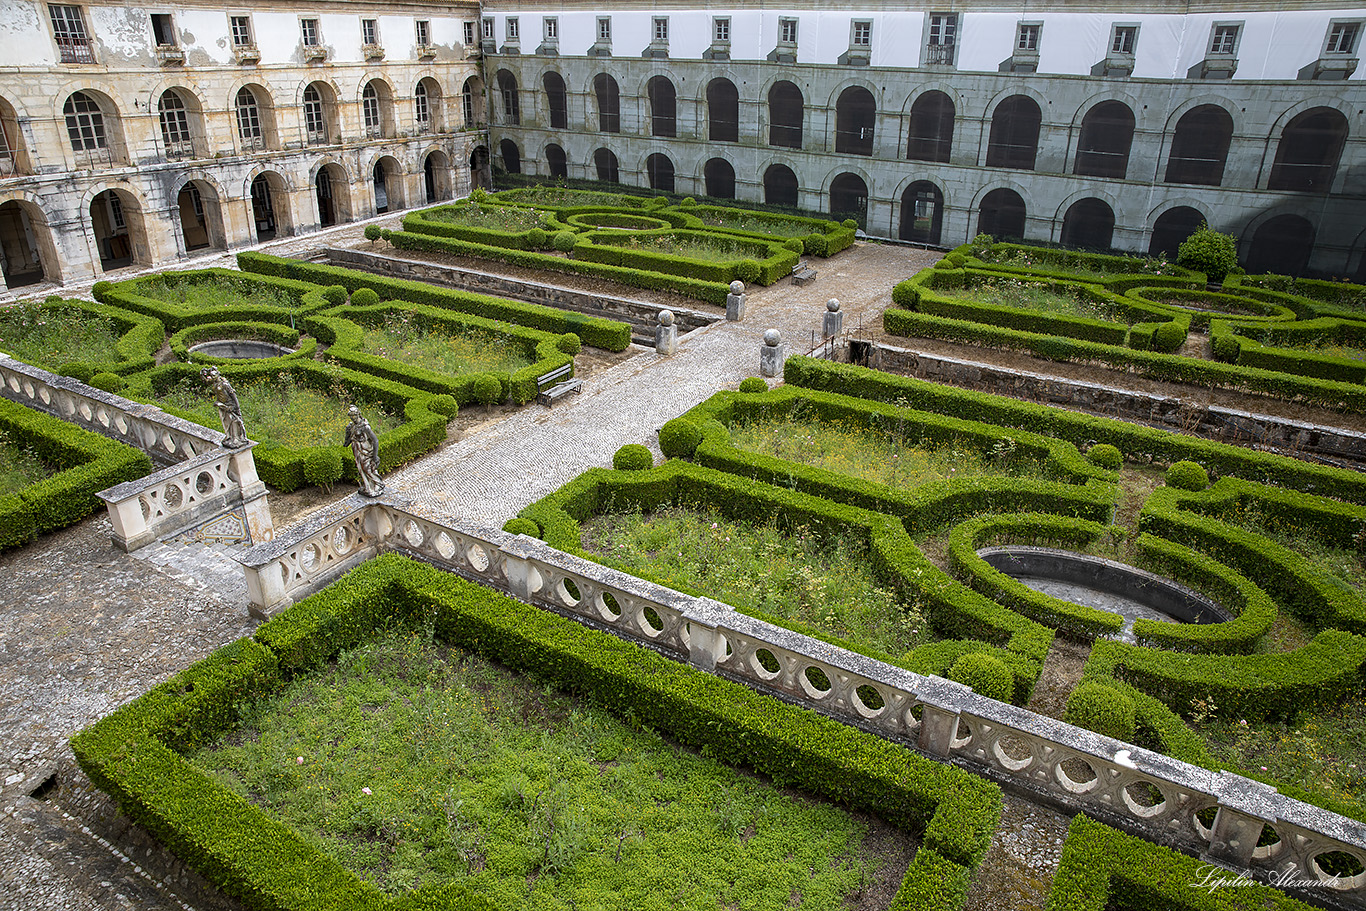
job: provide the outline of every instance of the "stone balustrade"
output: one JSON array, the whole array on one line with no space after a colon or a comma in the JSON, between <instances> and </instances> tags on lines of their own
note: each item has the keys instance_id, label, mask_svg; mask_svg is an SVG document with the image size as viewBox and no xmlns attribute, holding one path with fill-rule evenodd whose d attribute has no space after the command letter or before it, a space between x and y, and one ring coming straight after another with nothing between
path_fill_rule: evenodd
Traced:
<instances>
[{"instance_id":1,"label":"stone balustrade","mask_svg":"<svg viewBox=\"0 0 1366 911\"><path fill-rule=\"evenodd\" d=\"M988 776L1012 791L1200 855L1332 907L1366 909L1366 874L1338 880L1321 871L1316 858L1336 851L1366 863L1366 825L1285 796L1268 786L1236 775L1205 769L982 696L953 681L917 674L750 617L714 600L689 596L557 550L537 540L442 517L418 515L409 504L388 495L373 501L355 494L270 543L251 548L240 559L247 574L252 613L265 618L327 584L349 568L384 551L400 551L601 629L605 629L703 669L773 694ZM1265 825L1275 830L1278 841L1258 848Z\"/></svg>"}]
</instances>

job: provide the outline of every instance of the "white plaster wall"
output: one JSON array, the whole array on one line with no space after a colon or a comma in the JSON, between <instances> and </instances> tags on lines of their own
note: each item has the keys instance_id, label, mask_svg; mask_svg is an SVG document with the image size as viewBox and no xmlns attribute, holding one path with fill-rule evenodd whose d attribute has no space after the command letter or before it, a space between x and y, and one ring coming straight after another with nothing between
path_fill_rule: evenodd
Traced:
<instances>
[{"instance_id":1,"label":"white plaster wall","mask_svg":"<svg viewBox=\"0 0 1366 911\"><path fill-rule=\"evenodd\" d=\"M196 51L202 53L210 63L222 65L234 62L229 32L228 14L221 11L189 9L174 12L174 23L186 47L187 57ZM200 61L196 54L196 62Z\"/></svg>"},{"instance_id":2,"label":"white plaster wall","mask_svg":"<svg viewBox=\"0 0 1366 911\"><path fill-rule=\"evenodd\" d=\"M46 9L26 0L0 0L0 59L13 66L42 66L56 64L57 52L49 27L45 21Z\"/></svg>"}]
</instances>

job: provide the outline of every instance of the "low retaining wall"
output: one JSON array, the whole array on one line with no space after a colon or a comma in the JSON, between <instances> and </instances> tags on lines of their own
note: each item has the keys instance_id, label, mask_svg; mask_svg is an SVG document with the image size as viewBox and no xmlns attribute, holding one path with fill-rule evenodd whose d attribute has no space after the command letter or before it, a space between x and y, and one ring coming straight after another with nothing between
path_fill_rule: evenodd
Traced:
<instances>
[{"instance_id":1,"label":"low retaining wall","mask_svg":"<svg viewBox=\"0 0 1366 911\"><path fill-rule=\"evenodd\" d=\"M661 653L971 769L1033 799L1057 805L1277 883L1300 876L1313 884L1296 891L1320 904L1366 910L1366 874L1346 883L1319 875L1315 856L1341 850L1366 863L1366 825L1286 797L1269 786L1232 774L1207 770L979 695L961 684L904 670L739 613L721 602L686 595L559 551L538 540L463 523L451 517L420 515L405 501L387 496L372 500L354 493L269 543L250 548L237 558L246 571L252 613L265 618L328 583L350 568L385 551L399 551L537 605L651 647ZM1275 827L1281 841L1267 850L1255 847L1265 823ZM1218 808L1211 828L1203 827L1196 815L1208 808Z\"/></svg>"}]
</instances>

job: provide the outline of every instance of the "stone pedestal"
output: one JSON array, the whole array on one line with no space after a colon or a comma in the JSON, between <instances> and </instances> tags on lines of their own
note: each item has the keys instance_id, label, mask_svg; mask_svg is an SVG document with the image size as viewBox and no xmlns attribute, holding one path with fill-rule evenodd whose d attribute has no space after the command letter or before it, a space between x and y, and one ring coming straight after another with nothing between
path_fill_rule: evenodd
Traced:
<instances>
[{"instance_id":1,"label":"stone pedestal","mask_svg":"<svg viewBox=\"0 0 1366 911\"><path fill-rule=\"evenodd\" d=\"M674 323L674 314L668 310L662 310L658 316L658 323L655 335L655 345L658 355L671 355L676 352L678 345L678 334L677 327Z\"/></svg>"},{"instance_id":2,"label":"stone pedestal","mask_svg":"<svg viewBox=\"0 0 1366 911\"><path fill-rule=\"evenodd\" d=\"M843 314L840 308L840 301L832 298L826 304L827 311L823 318L822 329L822 339L837 337L842 331Z\"/></svg>"},{"instance_id":3,"label":"stone pedestal","mask_svg":"<svg viewBox=\"0 0 1366 911\"><path fill-rule=\"evenodd\" d=\"M726 304L726 320L737 321L743 319L746 300L743 282L736 280L731 282Z\"/></svg>"},{"instance_id":4,"label":"stone pedestal","mask_svg":"<svg viewBox=\"0 0 1366 911\"><path fill-rule=\"evenodd\" d=\"M759 360L761 376L771 378L781 376L785 360L785 347L781 341L781 335L777 329L769 329L764 334L763 345L760 350Z\"/></svg>"}]
</instances>

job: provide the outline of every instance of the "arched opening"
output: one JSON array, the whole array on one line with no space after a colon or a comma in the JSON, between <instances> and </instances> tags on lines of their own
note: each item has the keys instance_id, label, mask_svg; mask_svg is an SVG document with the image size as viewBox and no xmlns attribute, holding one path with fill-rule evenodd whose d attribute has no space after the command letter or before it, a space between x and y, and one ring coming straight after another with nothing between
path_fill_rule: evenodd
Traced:
<instances>
[{"instance_id":1,"label":"arched opening","mask_svg":"<svg viewBox=\"0 0 1366 911\"><path fill-rule=\"evenodd\" d=\"M288 205L287 189L282 177L277 172L265 172L254 179L251 185L250 192L253 213L258 241L267 241L290 233L290 225Z\"/></svg>"},{"instance_id":2,"label":"arched opening","mask_svg":"<svg viewBox=\"0 0 1366 911\"><path fill-rule=\"evenodd\" d=\"M708 110L708 136L711 141L737 142L739 138L739 103L738 90L730 79L716 77L707 84L706 95Z\"/></svg>"},{"instance_id":3,"label":"arched opening","mask_svg":"<svg viewBox=\"0 0 1366 911\"><path fill-rule=\"evenodd\" d=\"M504 138L500 143L499 149L505 171L510 174L521 174L520 150L514 140Z\"/></svg>"},{"instance_id":4,"label":"arched opening","mask_svg":"<svg viewBox=\"0 0 1366 911\"><path fill-rule=\"evenodd\" d=\"M704 166L704 173L705 193L708 197L730 199L735 198L735 174L733 166L724 158L711 158Z\"/></svg>"},{"instance_id":5,"label":"arched opening","mask_svg":"<svg viewBox=\"0 0 1366 911\"><path fill-rule=\"evenodd\" d=\"M0 204L0 260L5 286L12 289L39 283L47 280L58 281L59 277L55 268L55 251L47 224L41 211L30 203L11 200Z\"/></svg>"},{"instance_id":6,"label":"arched opening","mask_svg":"<svg viewBox=\"0 0 1366 911\"><path fill-rule=\"evenodd\" d=\"M612 183L619 183L619 171L617 155L606 148L600 148L594 151L594 162L598 181Z\"/></svg>"},{"instance_id":7,"label":"arched opening","mask_svg":"<svg viewBox=\"0 0 1366 911\"><path fill-rule=\"evenodd\" d=\"M620 133L620 102L618 85L613 77L603 72L594 77L593 84L597 105L600 132Z\"/></svg>"},{"instance_id":8,"label":"arched opening","mask_svg":"<svg viewBox=\"0 0 1366 911\"><path fill-rule=\"evenodd\" d=\"M912 183L902 194L899 238L903 240L936 245L940 243L942 224L943 194L933 182L923 180Z\"/></svg>"},{"instance_id":9,"label":"arched opening","mask_svg":"<svg viewBox=\"0 0 1366 911\"><path fill-rule=\"evenodd\" d=\"M651 112L651 135L670 138L676 136L677 116L676 91L671 81L666 76L656 75L647 82L647 95Z\"/></svg>"},{"instance_id":10,"label":"arched opening","mask_svg":"<svg viewBox=\"0 0 1366 911\"><path fill-rule=\"evenodd\" d=\"M1221 183L1233 132L1233 119L1223 107L1209 104L1196 107L1187 112L1177 121L1164 181L1170 183L1217 186Z\"/></svg>"},{"instance_id":11,"label":"arched opening","mask_svg":"<svg viewBox=\"0 0 1366 911\"><path fill-rule=\"evenodd\" d=\"M226 241L220 204L217 194L210 184L199 180L193 180L186 183L180 190L177 197L177 208L186 252L204 249L226 249Z\"/></svg>"},{"instance_id":12,"label":"arched opening","mask_svg":"<svg viewBox=\"0 0 1366 911\"><path fill-rule=\"evenodd\" d=\"M472 187L488 190L492 189L491 157L487 146L479 145L472 150L470 158L471 183Z\"/></svg>"},{"instance_id":13,"label":"arched opening","mask_svg":"<svg viewBox=\"0 0 1366 911\"><path fill-rule=\"evenodd\" d=\"M1118 101L1106 101L1092 107L1083 118L1074 168L1075 175L1117 179L1126 177L1135 124L1134 114L1126 104Z\"/></svg>"},{"instance_id":14,"label":"arched opening","mask_svg":"<svg viewBox=\"0 0 1366 911\"><path fill-rule=\"evenodd\" d=\"M468 78L463 85L461 93L463 118L465 127L479 127L485 123L484 89L482 81L478 76Z\"/></svg>"},{"instance_id":15,"label":"arched opening","mask_svg":"<svg viewBox=\"0 0 1366 911\"><path fill-rule=\"evenodd\" d=\"M1295 276L1302 275L1306 268L1312 251L1316 233L1313 225L1306 219L1297 215L1287 214L1274 217L1260 225L1254 234L1247 258L1246 269L1253 274L1270 273Z\"/></svg>"},{"instance_id":16,"label":"arched opening","mask_svg":"<svg viewBox=\"0 0 1366 911\"><path fill-rule=\"evenodd\" d=\"M508 125L520 125L520 105L517 81L514 75L506 69L500 69L496 75L496 84L500 99L499 111L501 116L501 123Z\"/></svg>"},{"instance_id":17,"label":"arched opening","mask_svg":"<svg viewBox=\"0 0 1366 911\"><path fill-rule=\"evenodd\" d=\"M395 135L394 106L392 93L387 83L379 79L375 79L366 83L362 91L362 119L366 138L390 138Z\"/></svg>"},{"instance_id":18,"label":"arched opening","mask_svg":"<svg viewBox=\"0 0 1366 911\"><path fill-rule=\"evenodd\" d=\"M861 86L852 86L841 92L836 104L835 148L836 153L872 155L873 147L876 104L871 92Z\"/></svg>"},{"instance_id":19,"label":"arched opening","mask_svg":"<svg viewBox=\"0 0 1366 911\"><path fill-rule=\"evenodd\" d=\"M987 193L980 202L977 232L988 234L997 239L1023 239L1025 231L1026 217L1026 206L1024 200L1016 191L1006 188L997 188Z\"/></svg>"},{"instance_id":20,"label":"arched opening","mask_svg":"<svg viewBox=\"0 0 1366 911\"><path fill-rule=\"evenodd\" d=\"M1042 115L1038 105L1033 99L1023 95L1016 95L1003 100L994 111L989 135L986 166L1027 170L1032 170L1035 165Z\"/></svg>"},{"instance_id":21,"label":"arched opening","mask_svg":"<svg viewBox=\"0 0 1366 911\"><path fill-rule=\"evenodd\" d=\"M950 160L955 113L955 105L948 95L939 91L928 91L919 96L911 109L907 159L934 162L946 162Z\"/></svg>"},{"instance_id":22,"label":"arched opening","mask_svg":"<svg viewBox=\"0 0 1366 911\"><path fill-rule=\"evenodd\" d=\"M1065 214L1059 241L1066 246L1105 250L1111 247L1115 219L1113 211L1107 203L1097 198L1085 198L1072 204Z\"/></svg>"},{"instance_id":23,"label":"arched opening","mask_svg":"<svg viewBox=\"0 0 1366 911\"><path fill-rule=\"evenodd\" d=\"M449 175L450 167L449 159L445 153L439 150L433 150L425 156L423 163L424 187L426 198L428 204L452 198L452 191Z\"/></svg>"},{"instance_id":24,"label":"arched opening","mask_svg":"<svg viewBox=\"0 0 1366 911\"><path fill-rule=\"evenodd\" d=\"M341 135L338 121L336 97L331 86L321 81L315 81L306 86L302 95L306 143L310 145L324 145L340 141Z\"/></svg>"},{"instance_id":25,"label":"arched opening","mask_svg":"<svg viewBox=\"0 0 1366 911\"><path fill-rule=\"evenodd\" d=\"M415 125L419 134L445 131L443 97L440 85L436 80L430 77L423 77L417 84L414 90L414 115Z\"/></svg>"},{"instance_id":26,"label":"arched opening","mask_svg":"<svg viewBox=\"0 0 1366 911\"><path fill-rule=\"evenodd\" d=\"M131 194L121 190L106 190L95 196L90 207L90 220L97 247L102 271L107 271L131 265L136 262L145 263L150 259L140 206Z\"/></svg>"},{"instance_id":27,"label":"arched opening","mask_svg":"<svg viewBox=\"0 0 1366 911\"><path fill-rule=\"evenodd\" d=\"M198 101L190 93L168 88L161 96L158 102L158 115L164 154L167 159L174 160L196 157L195 138L202 134Z\"/></svg>"},{"instance_id":28,"label":"arched opening","mask_svg":"<svg viewBox=\"0 0 1366 911\"><path fill-rule=\"evenodd\" d=\"M118 116L112 102L97 93L88 91L78 91L68 97L63 108L63 114L72 150L80 156L109 163L121 161L120 141L117 134Z\"/></svg>"},{"instance_id":29,"label":"arched opening","mask_svg":"<svg viewBox=\"0 0 1366 911\"><path fill-rule=\"evenodd\" d=\"M376 161L372 171L372 178L376 204L376 214L403 209L405 205L403 178L403 171L398 161L393 156L384 156Z\"/></svg>"},{"instance_id":30,"label":"arched opening","mask_svg":"<svg viewBox=\"0 0 1366 911\"><path fill-rule=\"evenodd\" d=\"M658 191L670 193L674 192L675 186L675 175L673 162L663 153L654 153L647 158L646 165L647 176L650 188Z\"/></svg>"},{"instance_id":31,"label":"arched opening","mask_svg":"<svg viewBox=\"0 0 1366 911\"><path fill-rule=\"evenodd\" d=\"M326 227L351 220L350 197L347 174L339 164L331 163L318 168L314 180L320 227Z\"/></svg>"},{"instance_id":32,"label":"arched opening","mask_svg":"<svg viewBox=\"0 0 1366 911\"><path fill-rule=\"evenodd\" d=\"M790 167L780 164L775 164L768 167L764 174L764 184L765 204L796 209L799 201L799 187L796 175Z\"/></svg>"},{"instance_id":33,"label":"arched opening","mask_svg":"<svg viewBox=\"0 0 1366 911\"><path fill-rule=\"evenodd\" d=\"M1331 188L1348 131L1347 119L1336 109L1320 107L1302 113L1293 118L1283 130L1268 185L1269 189L1321 193L1328 193Z\"/></svg>"},{"instance_id":34,"label":"arched opening","mask_svg":"<svg viewBox=\"0 0 1366 911\"><path fill-rule=\"evenodd\" d=\"M1164 211L1154 223L1149 246L1149 254L1153 256L1164 256L1175 261L1180 245L1205 223L1205 217L1197 210L1191 207L1181 206Z\"/></svg>"},{"instance_id":35,"label":"arched opening","mask_svg":"<svg viewBox=\"0 0 1366 911\"><path fill-rule=\"evenodd\" d=\"M550 144L544 149L549 177L567 179L567 156L565 150L557 144Z\"/></svg>"},{"instance_id":36,"label":"arched opening","mask_svg":"<svg viewBox=\"0 0 1366 911\"><path fill-rule=\"evenodd\" d=\"M563 77L556 72L547 72L543 77L543 85L547 98L547 108L549 116L549 126L553 129L562 129L567 128L567 95L565 83Z\"/></svg>"},{"instance_id":37,"label":"arched opening","mask_svg":"<svg viewBox=\"0 0 1366 911\"><path fill-rule=\"evenodd\" d=\"M859 175L846 172L837 176L831 184L830 193L830 215L837 220L853 218L861 229L866 227L867 204L869 193L865 182Z\"/></svg>"},{"instance_id":38,"label":"arched opening","mask_svg":"<svg viewBox=\"0 0 1366 911\"><path fill-rule=\"evenodd\" d=\"M0 98L0 177L4 177L28 173L30 169L15 110L5 98Z\"/></svg>"},{"instance_id":39,"label":"arched opening","mask_svg":"<svg viewBox=\"0 0 1366 911\"><path fill-rule=\"evenodd\" d=\"M261 151L274 145L273 118L269 95L259 86L243 86L237 93L234 100L235 117L238 136L242 151Z\"/></svg>"},{"instance_id":40,"label":"arched opening","mask_svg":"<svg viewBox=\"0 0 1366 911\"><path fill-rule=\"evenodd\" d=\"M794 83L785 80L774 83L768 94L770 129L769 145L774 146L802 149L804 112L804 99L801 91Z\"/></svg>"}]
</instances>

